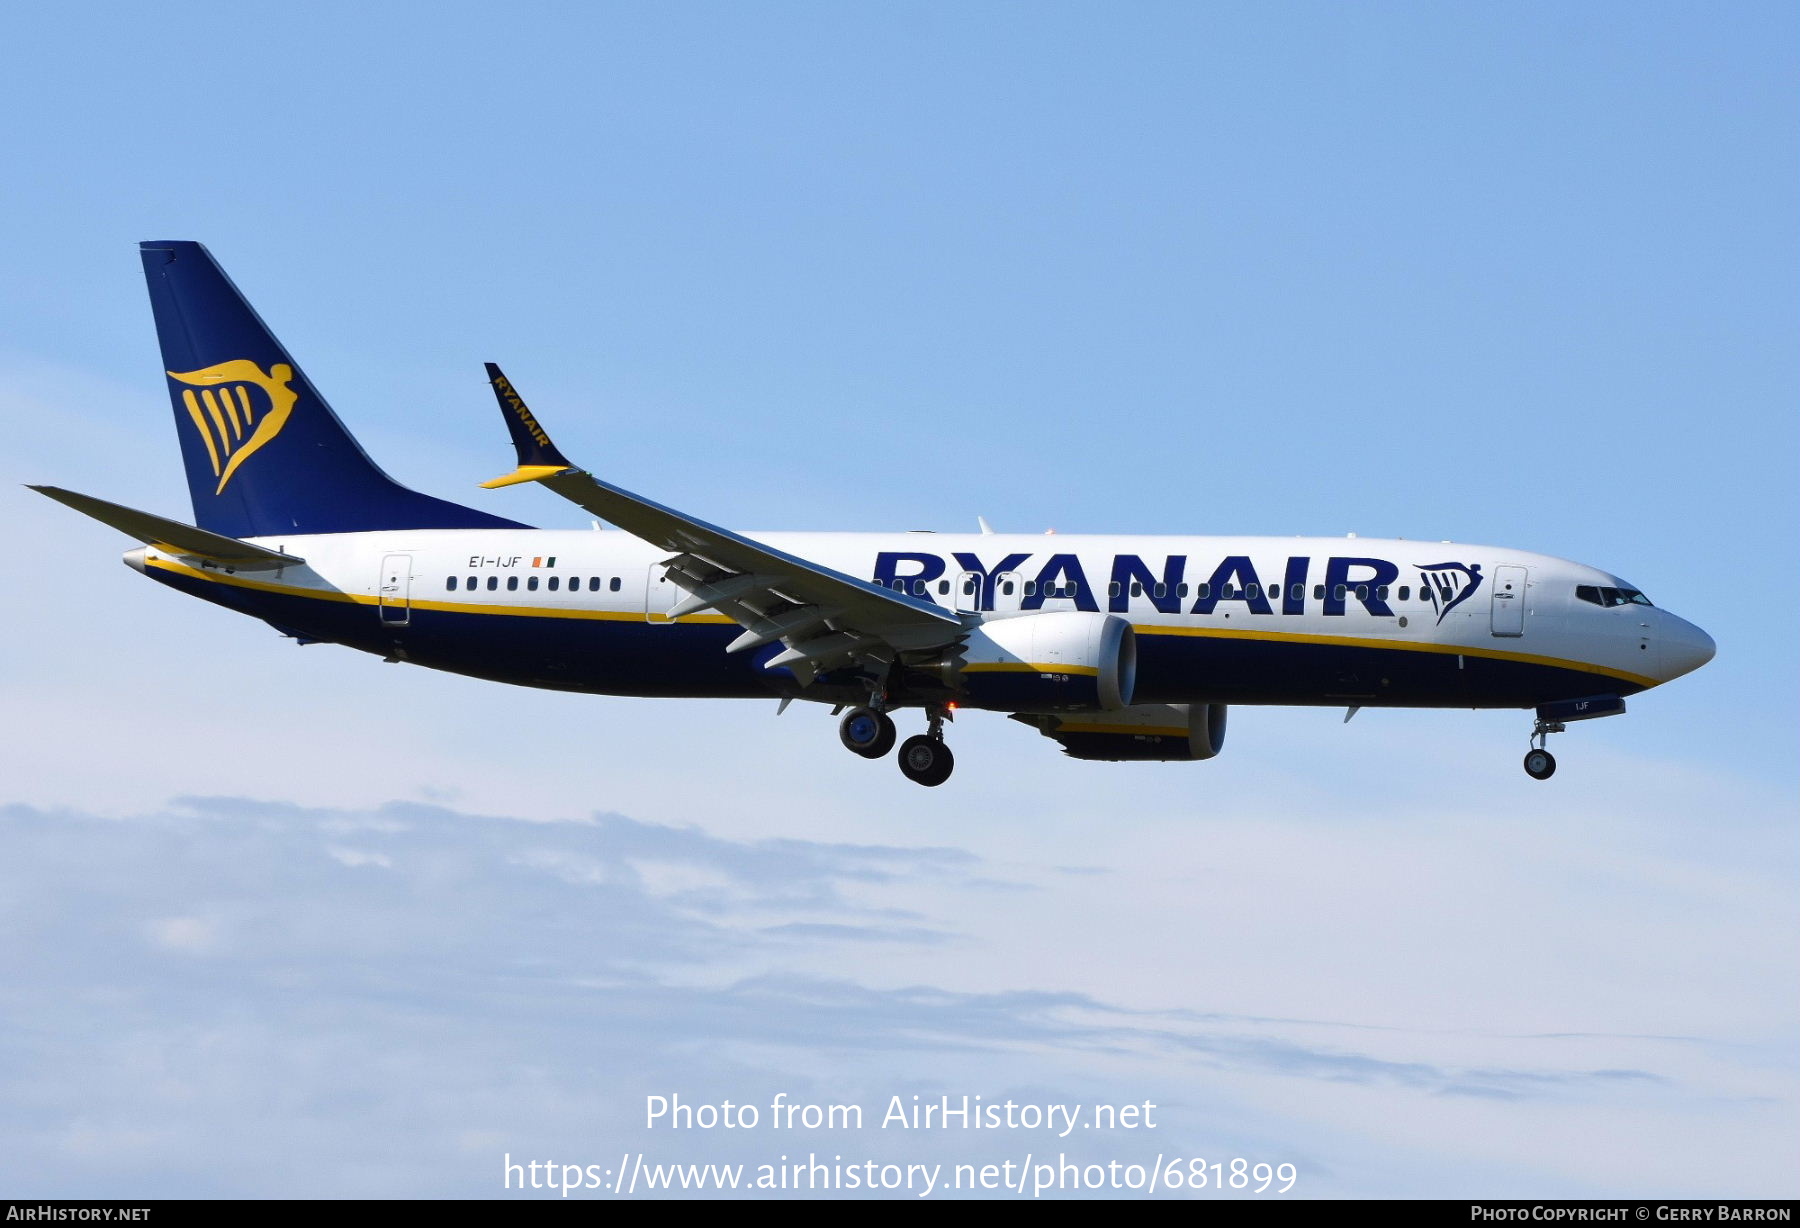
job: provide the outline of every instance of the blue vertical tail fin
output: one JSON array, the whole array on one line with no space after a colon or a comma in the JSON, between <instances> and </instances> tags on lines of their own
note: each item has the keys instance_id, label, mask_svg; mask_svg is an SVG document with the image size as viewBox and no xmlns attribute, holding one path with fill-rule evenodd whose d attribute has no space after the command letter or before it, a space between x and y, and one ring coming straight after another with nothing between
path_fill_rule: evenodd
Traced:
<instances>
[{"instance_id":1,"label":"blue vertical tail fin","mask_svg":"<svg viewBox=\"0 0 1800 1228\"><path fill-rule=\"evenodd\" d=\"M231 537L406 529L523 527L516 522L413 491L390 478L368 458L301 370L202 244L189 241L156 241L139 244L198 527Z\"/></svg>"}]
</instances>

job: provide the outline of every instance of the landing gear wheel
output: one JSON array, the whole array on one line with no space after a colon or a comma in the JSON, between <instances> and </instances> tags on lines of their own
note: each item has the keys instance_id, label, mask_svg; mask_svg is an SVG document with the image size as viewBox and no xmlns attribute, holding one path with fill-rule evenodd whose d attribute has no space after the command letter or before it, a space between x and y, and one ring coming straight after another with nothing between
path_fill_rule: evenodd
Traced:
<instances>
[{"instance_id":1,"label":"landing gear wheel","mask_svg":"<svg viewBox=\"0 0 1800 1228\"><path fill-rule=\"evenodd\" d=\"M1533 779L1542 780L1550 778L1555 773L1556 765L1554 757L1545 749L1533 749L1524 757L1524 769Z\"/></svg>"},{"instance_id":2,"label":"landing gear wheel","mask_svg":"<svg viewBox=\"0 0 1800 1228\"><path fill-rule=\"evenodd\" d=\"M911 781L929 787L940 785L951 776L955 759L946 744L927 735L914 735L902 743L898 757L902 773Z\"/></svg>"},{"instance_id":3,"label":"landing gear wheel","mask_svg":"<svg viewBox=\"0 0 1800 1228\"><path fill-rule=\"evenodd\" d=\"M886 755L893 747L898 734L893 721L885 714L866 707L858 707L847 713L840 723L839 733L841 741L846 748L866 758L875 759Z\"/></svg>"}]
</instances>

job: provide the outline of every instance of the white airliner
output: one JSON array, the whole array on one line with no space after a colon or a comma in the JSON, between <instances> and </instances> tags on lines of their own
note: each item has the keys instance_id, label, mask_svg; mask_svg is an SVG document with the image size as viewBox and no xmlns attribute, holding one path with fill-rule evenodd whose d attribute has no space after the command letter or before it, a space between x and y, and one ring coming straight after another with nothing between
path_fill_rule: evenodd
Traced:
<instances>
[{"instance_id":1,"label":"white airliner","mask_svg":"<svg viewBox=\"0 0 1800 1228\"><path fill-rule=\"evenodd\" d=\"M1200 760L1219 753L1230 704L1387 707L1535 709L1525 771L1542 780L1556 768L1544 740L1572 721L1623 713L1625 697L1693 671L1715 654L1711 638L1608 571L1503 547L1379 539L1035 535L981 534L735 533L625 491L569 464L498 368L487 369L517 450L517 470L485 486L537 481L617 529L589 531L540 530L399 486L372 463L202 245L172 240L140 245L197 522L186 524L53 487L34 488L143 542L125 561L159 583L266 621L298 641L339 643L391 659L519 685L622 696L799 698L846 708L838 731L846 748L872 759L888 754L898 737L891 712L919 709L926 729L900 745L901 773L922 785L942 784L953 768L943 726L958 708L1007 712L1084 760Z\"/></svg>"}]
</instances>

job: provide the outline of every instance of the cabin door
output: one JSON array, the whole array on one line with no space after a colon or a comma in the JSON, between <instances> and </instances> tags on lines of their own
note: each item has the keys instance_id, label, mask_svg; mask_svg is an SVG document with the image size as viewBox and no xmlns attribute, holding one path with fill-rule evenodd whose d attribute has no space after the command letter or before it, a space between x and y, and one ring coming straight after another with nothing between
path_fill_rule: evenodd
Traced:
<instances>
[{"instance_id":1,"label":"cabin door","mask_svg":"<svg viewBox=\"0 0 1800 1228\"><path fill-rule=\"evenodd\" d=\"M965 571L955 577L953 584L953 608L960 613L981 613L984 582L984 578L979 572Z\"/></svg>"},{"instance_id":2,"label":"cabin door","mask_svg":"<svg viewBox=\"0 0 1800 1228\"><path fill-rule=\"evenodd\" d=\"M686 592L667 578L666 569L659 563L650 565L647 573L644 605L646 621L658 625L669 625L672 621L667 613L675 603L686 596Z\"/></svg>"},{"instance_id":3,"label":"cabin door","mask_svg":"<svg viewBox=\"0 0 1800 1228\"><path fill-rule=\"evenodd\" d=\"M384 556L378 581L377 596L379 620L383 626L404 627L410 623L410 602L411 556L407 554L391 554Z\"/></svg>"},{"instance_id":4,"label":"cabin door","mask_svg":"<svg viewBox=\"0 0 1800 1228\"><path fill-rule=\"evenodd\" d=\"M1491 601L1491 633L1497 637L1518 637L1523 636L1527 579L1527 568L1514 566L1496 567Z\"/></svg>"}]
</instances>

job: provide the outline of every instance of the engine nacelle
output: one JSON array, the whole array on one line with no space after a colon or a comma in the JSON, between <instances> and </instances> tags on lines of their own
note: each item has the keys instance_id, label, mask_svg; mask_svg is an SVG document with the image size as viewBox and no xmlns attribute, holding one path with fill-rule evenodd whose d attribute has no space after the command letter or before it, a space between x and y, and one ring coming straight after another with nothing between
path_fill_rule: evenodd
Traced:
<instances>
[{"instance_id":1,"label":"engine nacelle","mask_svg":"<svg viewBox=\"0 0 1800 1228\"><path fill-rule=\"evenodd\" d=\"M1015 716L1020 720L1036 725L1044 735L1059 741L1067 755L1080 759L1114 761L1183 761L1211 759L1222 749L1227 723L1227 704L1198 704L1194 705L1145 705L1104 712L1066 716Z\"/></svg>"},{"instance_id":2,"label":"engine nacelle","mask_svg":"<svg viewBox=\"0 0 1800 1228\"><path fill-rule=\"evenodd\" d=\"M1136 635L1128 621L1111 615L1090 612L1062 611L991 620L975 628L952 656L927 668L958 692L958 702L967 706L1012 712L1091 712L1128 706L1136 683Z\"/></svg>"}]
</instances>

